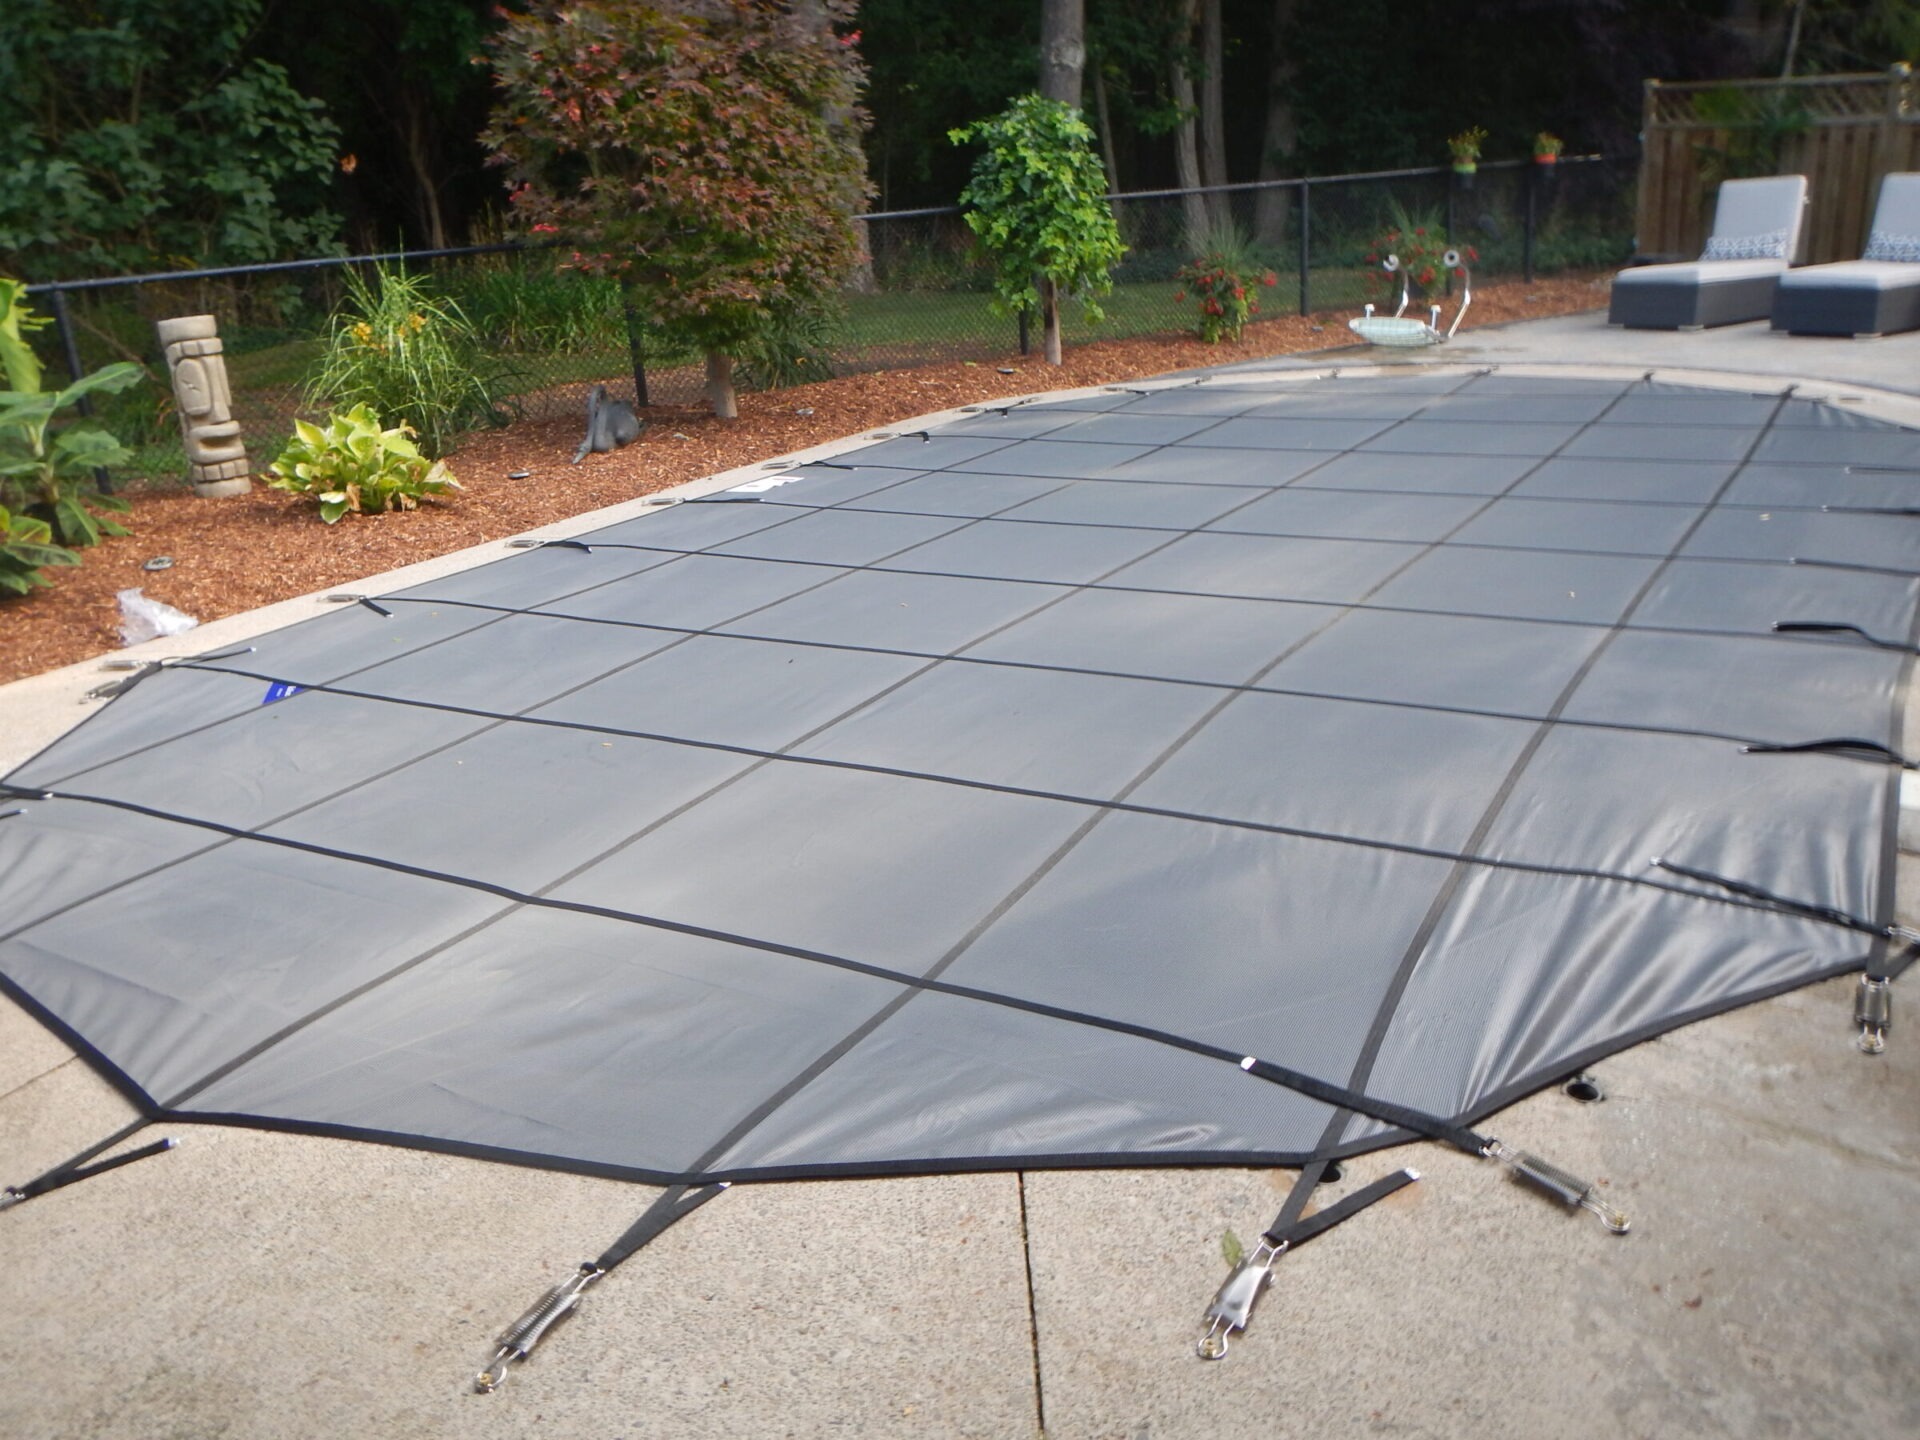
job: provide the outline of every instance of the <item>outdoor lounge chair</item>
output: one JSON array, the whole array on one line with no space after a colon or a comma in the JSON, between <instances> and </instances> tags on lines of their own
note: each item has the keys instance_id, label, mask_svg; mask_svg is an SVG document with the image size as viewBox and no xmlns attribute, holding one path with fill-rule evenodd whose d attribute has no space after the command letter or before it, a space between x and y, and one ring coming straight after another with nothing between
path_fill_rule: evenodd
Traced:
<instances>
[{"instance_id":1,"label":"outdoor lounge chair","mask_svg":"<svg viewBox=\"0 0 1920 1440\"><path fill-rule=\"evenodd\" d=\"M1711 235L1699 261L1631 268L1616 276L1611 292L1608 322L1634 328L1702 328L1768 318L1776 285L1799 248L1806 197L1806 177L1796 175L1728 181L1721 186Z\"/></svg>"},{"instance_id":2,"label":"outdoor lounge chair","mask_svg":"<svg viewBox=\"0 0 1920 1440\"><path fill-rule=\"evenodd\" d=\"M1807 267L1782 276L1772 304L1772 328L1798 334L1868 336L1920 329L1920 173L1901 173L1884 176L1863 259Z\"/></svg>"}]
</instances>

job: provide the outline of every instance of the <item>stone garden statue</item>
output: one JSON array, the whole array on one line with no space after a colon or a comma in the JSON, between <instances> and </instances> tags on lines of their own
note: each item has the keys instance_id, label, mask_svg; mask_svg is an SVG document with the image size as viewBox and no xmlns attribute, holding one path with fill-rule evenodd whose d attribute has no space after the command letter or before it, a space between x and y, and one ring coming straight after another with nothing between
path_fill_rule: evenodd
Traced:
<instances>
[{"instance_id":1,"label":"stone garden statue","mask_svg":"<svg viewBox=\"0 0 1920 1440\"><path fill-rule=\"evenodd\" d=\"M587 432L571 463L580 464L588 453L608 453L637 439L646 424L637 416L632 406L623 400L611 398L604 385L595 385L589 393L587 409Z\"/></svg>"},{"instance_id":2,"label":"stone garden statue","mask_svg":"<svg viewBox=\"0 0 1920 1440\"><path fill-rule=\"evenodd\" d=\"M232 418L230 389L215 317L202 314L159 321L155 327L169 367L189 465L189 476L199 496L214 498L243 494L250 490L250 467L241 437L239 423Z\"/></svg>"}]
</instances>

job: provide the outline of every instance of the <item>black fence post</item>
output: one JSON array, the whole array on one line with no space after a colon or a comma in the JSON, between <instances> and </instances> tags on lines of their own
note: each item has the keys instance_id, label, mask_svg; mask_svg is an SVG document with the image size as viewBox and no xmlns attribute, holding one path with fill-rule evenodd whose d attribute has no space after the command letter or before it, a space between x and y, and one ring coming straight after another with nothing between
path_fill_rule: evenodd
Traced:
<instances>
[{"instance_id":1,"label":"black fence post","mask_svg":"<svg viewBox=\"0 0 1920 1440\"><path fill-rule=\"evenodd\" d=\"M1018 345L1019 353L1023 356L1028 356L1030 352L1030 330L1029 315L1026 310L1021 310L1017 316Z\"/></svg>"},{"instance_id":2,"label":"black fence post","mask_svg":"<svg viewBox=\"0 0 1920 1440\"><path fill-rule=\"evenodd\" d=\"M1310 182L1303 178L1298 183L1299 244L1298 249L1298 308L1301 316L1308 316L1311 312L1310 283L1311 250L1310 241Z\"/></svg>"},{"instance_id":3,"label":"black fence post","mask_svg":"<svg viewBox=\"0 0 1920 1440\"><path fill-rule=\"evenodd\" d=\"M1529 284L1533 283L1535 276L1535 254L1537 221L1536 217L1537 173L1542 167L1536 163L1528 165L1524 187L1523 266L1523 282Z\"/></svg>"},{"instance_id":4,"label":"black fence post","mask_svg":"<svg viewBox=\"0 0 1920 1440\"><path fill-rule=\"evenodd\" d=\"M75 334L64 289L54 287L50 292L52 309L65 360L72 382L77 383L82 377L83 371ZM110 475L104 467L95 467L93 473L96 486L102 494L113 494ZM93 418L94 408L90 396L82 395L76 403L80 414L86 418Z\"/></svg>"},{"instance_id":5,"label":"black fence post","mask_svg":"<svg viewBox=\"0 0 1920 1440\"><path fill-rule=\"evenodd\" d=\"M635 388L636 406L644 408L650 405L647 379L644 362L644 350L641 318L632 303L622 302L626 324L629 354Z\"/></svg>"}]
</instances>

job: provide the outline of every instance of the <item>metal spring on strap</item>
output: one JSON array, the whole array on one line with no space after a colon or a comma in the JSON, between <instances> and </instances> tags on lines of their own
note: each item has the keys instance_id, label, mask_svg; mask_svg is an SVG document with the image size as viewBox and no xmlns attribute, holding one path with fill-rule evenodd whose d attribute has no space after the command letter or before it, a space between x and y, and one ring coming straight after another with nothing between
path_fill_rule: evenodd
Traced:
<instances>
[{"instance_id":1,"label":"metal spring on strap","mask_svg":"<svg viewBox=\"0 0 1920 1440\"><path fill-rule=\"evenodd\" d=\"M1498 1140L1492 1140L1482 1154L1507 1166L1514 1176L1562 1203L1568 1208L1584 1208L1594 1214L1609 1231L1616 1234L1626 1234L1631 1224L1625 1213L1600 1197L1595 1186L1530 1153L1518 1150Z\"/></svg>"},{"instance_id":2,"label":"metal spring on strap","mask_svg":"<svg viewBox=\"0 0 1920 1440\"><path fill-rule=\"evenodd\" d=\"M1887 1032L1892 1027L1892 999L1890 979L1862 973L1855 993L1854 1022L1860 1029L1855 1044L1862 1053L1876 1055L1884 1052Z\"/></svg>"},{"instance_id":3,"label":"metal spring on strap","mask_svg":"<svg viewBox=\"0 0 1920 1440\"><path fill-rule=\"evenodd\" d=\"M578 1305L585 1291L606 1272L591 1264L583 1264L575 1274L551 1288L499 1336L494 1354L473 1380L476 1393L495 1393L506 1380L511 1364L524 1361L551 1328Z\"/></svg>"}]
</instances>

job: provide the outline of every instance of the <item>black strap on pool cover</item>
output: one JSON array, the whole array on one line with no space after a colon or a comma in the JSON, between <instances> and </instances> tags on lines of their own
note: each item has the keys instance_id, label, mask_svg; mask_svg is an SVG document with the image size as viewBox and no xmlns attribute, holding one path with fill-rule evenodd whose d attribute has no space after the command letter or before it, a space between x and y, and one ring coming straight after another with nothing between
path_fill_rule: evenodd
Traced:
<instances>
[{"instance_id":1,"label":"black strap on pool cover","mask_svg":"<svg viewBox=\"0 0 1920 1440\"><path fill-rule=\"evenodd\" d=\"M1901 753L1882 743L1859 737L1832 737L1795 743L1750 743L1742 746L1743 753L1758 754L1826 753L1849 758L1878 760L1897 765L1906 770L1912 770L1920 767Z\"/></svg>"},{"instance_id":2,"label":"black strap on pool cover","mask_svg":"<svg viewBox=\"0 0 1920 1440\"><path fill-rule=\"evenodd\" d=\"M1419 1171L1402 1169L1373 1182L1315 1214L1288 1224L1282 1215L1262 1236L1277 1248L1295 1249L1338 1225L1363 1210L1419 1179Z\"/></svg>"},{"instance_id":3,"label":"black strap on pool cover","mask_svg":"<svg viewBox=\"0 0 1920 1440\"><path fill-rule=\"evenodd\" d=\"M175 1139L165 1138L107 1160L91 1164L85 1163L151 1123L151 1117L143 1116L103 1140L22 1185L5 1187L0 1192L0 1210L169 1150L178 1145Z\"/></svg>"},{"instance_id":4,"label":"black strap on pool cover","mask_svg":"<svg viewBox=\"0 0 1920 1440\"><path fill-rule=\"evenodd\" d=\"M1852 634L1873 647L1905 654L1920 654L1920 649L1906 642L1875 636L1858 625L1842 622L1812 621L1782 621L1772 624L1771 631L1781 634Z\"/></svg>"},{"instance_id":5,"label":"black strap on pool cover","mask_svg":"<svg viewBox=\"0 0 1920 1440\"><path fill-rule=\"evenodd\" d=\"M614 1269L674 1224L713 1199L729 1187L728 1181L697 1187L676 1184L663 1192L619 1238L586 1267L603 1273Z\"/></svg>"}]
</instances>

